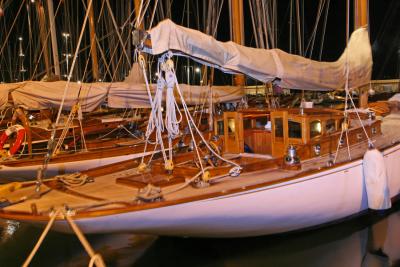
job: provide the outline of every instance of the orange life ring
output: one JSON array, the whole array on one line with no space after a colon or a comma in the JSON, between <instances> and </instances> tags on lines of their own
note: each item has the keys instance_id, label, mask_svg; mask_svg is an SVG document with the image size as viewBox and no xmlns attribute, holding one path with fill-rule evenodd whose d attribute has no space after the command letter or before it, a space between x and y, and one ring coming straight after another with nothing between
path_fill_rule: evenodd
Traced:
<instances>
[{"instance_id":1,"label":"orange life ring","mask_svg":"<svg viewBox=\"0 0 400 267\"><path fill-rule=\"evenodd\" d=\"M13 134L13 133L17 133L17 137L15 142L14 143L10 148L8 152L8 155L12 156L13 155L18 151L21 145L24 140L26 132L25 128L21 125L17 124L9 127L4 131L0 138L0 151L4 146L9 136Z\"/></svg>"}]
</instances>

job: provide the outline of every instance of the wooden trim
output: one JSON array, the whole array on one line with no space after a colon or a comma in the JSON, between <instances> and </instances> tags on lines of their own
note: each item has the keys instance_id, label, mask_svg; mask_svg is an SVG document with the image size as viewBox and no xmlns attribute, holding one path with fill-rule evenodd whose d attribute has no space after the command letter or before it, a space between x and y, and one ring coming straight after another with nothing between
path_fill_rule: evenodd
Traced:
<instances>
[{"instance_id":1,"label":"wooden trim","mask_svg":"<svg viewBox=\"0 0 400 267\"><path fill-rule=\"evenodd\" d=\"M132 203L132 206L117 208L112 208L100 210L77 212L75 216L72 217L75 219L88 219L103 216L108 216L116 214L146 210L165 207L196 201L230 195L235 193L246 192L255 189L273 185L285 182L299 180L307 176L315 174L324 171L328 171L337 168L339 168L347 164L352 164L362 159L362 156L350 160L350 162L343 162L330 167L326 167L316 170L311 170L299 173L289 177L273 181L265 182L254 185L216 192L194 197L189 197L171 201L156 202L140 204ZM33 214L26 212L0 210L0 218L7 219L37 222L49 220L49 216L41 214ZM387 150L400 144L400 142L398 142L384 149ZM311 179L321 178L318 176ZM253 173L257 173L264 170L261 170ZM63 220L61 217L56 220ZM345 170L338 170L335 172L343 171ZM300 183L305 181L296 181ZM396 151L400 149L399 147Z\"/></svg>"}]
</instances>

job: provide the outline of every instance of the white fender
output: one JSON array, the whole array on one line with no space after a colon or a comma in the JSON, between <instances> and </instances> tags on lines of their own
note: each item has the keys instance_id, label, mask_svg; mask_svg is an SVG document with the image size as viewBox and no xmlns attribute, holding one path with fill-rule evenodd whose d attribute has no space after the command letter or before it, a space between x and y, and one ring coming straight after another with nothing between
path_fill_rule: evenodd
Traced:
<instances>
[{"instance_id":1,"label":"white fender","mask_svg":"<svg viewBox=\"0 0 400 267\"><path fill-rule=\"evenodd\" d=\"M378 210L382 210L391 208L391 201L389 192L388 181L384 159L383 154L379 150L375 149L370 149L364 154L363 163L363 169L364 181L366 189L368 201L368 205L370 209Z\"/></svg>"}]
</instances>

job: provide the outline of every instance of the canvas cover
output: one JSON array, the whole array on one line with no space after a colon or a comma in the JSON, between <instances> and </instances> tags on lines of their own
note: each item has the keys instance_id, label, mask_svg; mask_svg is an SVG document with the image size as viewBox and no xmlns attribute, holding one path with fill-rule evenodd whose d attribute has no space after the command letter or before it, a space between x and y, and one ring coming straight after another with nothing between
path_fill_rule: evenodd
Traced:
<instances>
[{"instance_id":1,"label":"canvas cover","mask_svg":"<svg viewBox=\"0 0 400 267\"><path fill-rule=\"evenodd\" d=\"M147 90L145 84L131 84L123 82L119 83L112 83L108 96L108 106L114 108L150 108ZM179 86L186 103L189 105L201 105L205 102L206 106L210 101L210 86L199 86L180 84ZM243 96L243 88L235 86L213 86L211 89L213 103L240 101ZM153 97L157 86L153 84L150 86L152 95ZM180 99L176 90L174 90L175 97L178 103L180 103ZM164 92L163 100L165 100L165 90Z\"/></svg>"},{"instance_id":2,"label":"canvas cover","mask_svg":"<svg viewBox=\"0 0 400 267\"><path fill-rule=\"evenodd\" d=\"M349 70L349 88L355 88L369 83L371 77L372 63L372 55L368 32L364 27L353 32L347 48L339 59L334 62L320 62L287 53L279 49L259 49L242 46L232 42L221 42L208 35L195 30L176 25L171 20L164 20L148 32L151 39L151 48L144 51L154 54L160 54L170 50L189 57L203 63L231 73L240 72L260 81L266 82L278 79L283 88L311 90L335 90L344 88L346 79L346 62L348 62Z\"/></svg>"},{"instance_id":3,"label":"canvas cover","mask_svg":"<svg viewBox=\"0 0 400 267\"><path fill-rule=\"evenodd\" d=\"M43 109L55 107L59 107L63 96L67 81L46 82L38 81L26 81L28 82L19 83L17 88L14 83L4 85L9 86L11 95L14 102L14 105L23 107L27 109ZM66 98L64 104L64 109L69 110L73 105L77 103L78 99L81 105L82 111L87 112L93 111L95 109L103 102L107 94L109 85L108 83L79 83L71 82L68 86Z\"/></svg>"},{"instance_id":4,"label":"canvas cover","mask_svg":"<svg viewBox=\"0 0 400 267\"><path fill-rule=\"evenodd\" d=\"M79 101L83 112L89 112L94 110L107 99L109 107L116 108L150 108L150 104L145 84L136 78L131 75L124 82L106 83L81 83L69 82L66 98L62 109L68 110ZM29 110L34 110L52 108L59 108L67 81L46 82L38 81L27 81L25 82L0 84L0 109L6 106L8 99L8 94L11 94L15 106L21 106ZM210 101L210 87L181 84L180 88L187 104L190 105L201 105L205 102L206 106ZM213 86L211 91L213 103L240 101L244 93L242 87L232 86ZM157 86L153 83L150 87L153 96ZM176 90L173 90L178 103L180 103L180 99ZM165 94L163 98L165 101Z\"/></svg>"},{"instance_id":5,"label":"canvas cover","mask_svg":"<svg viewBox=\"0 0 400 267\"><path fill-rule=\"evenodd\" d=\"M0 86L0 110L3 110L7 105L8 101L8 97L10 90L20 87L22 83L15 83L9 84L5 83L1 83Z\"/></svg>"}]
</instances>

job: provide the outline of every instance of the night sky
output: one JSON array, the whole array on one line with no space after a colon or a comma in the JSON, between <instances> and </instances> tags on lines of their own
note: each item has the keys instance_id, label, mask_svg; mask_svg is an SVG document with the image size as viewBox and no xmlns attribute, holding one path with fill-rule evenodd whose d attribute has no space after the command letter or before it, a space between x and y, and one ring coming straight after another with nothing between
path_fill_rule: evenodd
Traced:
<instances>
[{"instance_id":1,"label":"night sky","mask_svg":"<svg viewBox=\"0 0 400 267\"><path fill-rule=\"evenodd\" d=\"M400 0L370 0L370 10L369 14L370 34L374 62L372 79L383 79L400 78ZM336 61L344 50L346 42L346 0L330 0L330 6L328 15L326 32L323 44L321 60L326 61ZM38 47L28 46L27 41L27 20L25 15L18 22L4 50L8 54L1 59L2 80L8 80L9 75L4 70L12 65L13 70L18 73L18 62L14 59L18 52L17 40L18 36L24 36L23 47L26 54L25 63L28 73L33 69L30 58L29 50L37 51ZM55 19L59 32L66 31L71 33L71 45L76 44L77 38L84 15L84 9L81 1L54 0L54 6L61 4L60 12L62 19ZM278 48L289 52L289 6L290 0L277 0L278 7L277 11L278 15L277 24ZM3 41L22 1L0 0L0 6L3 5L5 15L0 18L0 28L2 32L0 38L3 46ZM300 4L304 6L304 44L309 39L315 22L319 0L301 0ZM217 33L217 39L223 41L230 41L228 0L225 0L221 15ZM184 6L185 0L173 0L171 8L171 18L175 23L187 26L186 21L187 15ZM243 0L245 24L245 41L247 46L255 47L254 37L249 8L249 0ZM190 27L202 30L201 19L197 19L198 14L202 14L202 1L196 0L190 0ZM133 6L133 0L111 1L119 26L125 21L121 16L126 15L124 10L128 2ZM322 42L322 29L320 25L317 30L315 45L312 55L305 55L319 61L319 52ZM230 82L231 77L217 72L216 84L225 84ZM77 66L76 77L83 71L88 54L87 50L84 56L80 57L81 63ZM98 28L98 37L106 34L105 21L110 18L106 17ZM113 45L104 40L105 53L107 57L111 54ZM64 8L67 4L79 11L75 15L66 13ZM94 0L95 16L99 14L102 1ZM61 37L58 41L60 53L66 50ZM125 65L120 80L124 77L129 70L129 65ZM156 14L153 25L164 18ZM88 32L83 41L84 46L89 43ZM38 31L36 27L33 31L33 38L37 38ZM149 11L152 11L155 0L151 0ZM130 29L125 29L124 36L129 36ZM184 82L184 74L180 79ZM90 81L90 71L89 76L86 80ZM146 17L149 21L150 13ZM196 21L200 21L200 25L197 25ZM166 0L160 1L166 4ZM23 8L21 15L25 13ZM352 29L352 17L350 21ZM294 49L293 53L299 53ZM65 67L63 62L62 71ZM117 54L122 52L117 50Z\"/></svg>"},{"instance_id":2,"label":"night sky","mask_svg":"<svg viewBox=\"0 0 400 267\"><path fill-rule=\"evenodd\" d=\"M370 0L369 14L370 38L373 51L373 79L391 79L400 77L400 0ZM321 61L333 61L337 60L345 48L346 42L346 0L331 0L330 5ZM278 48L289 52L289 6L290 0L278 0ZM316 0L312 1L304 1L304 37L307 41L314 26L319 1ZM229 29L229 17L227 1L225 1L225 5L222 12L219 25L217 40L226 41L230 40ZM245 28L245 37L246 45L255 47L248 1L244 0ZM172 18L176 23L181 24L182 18L183 1L174 1L175 11ZM316 41L312 58L318 60L322 34L322 27L318 27ZM353 21L352 14L350 14L350 34L353 27ZM191 28L194 27L195 17L191 16ZM196 13L196 10L191 10L191 15ZM186 17L183 21L183 25L186 26ZM351 0L351 10L353 8Z\"/></svg>"}]
</instances>

